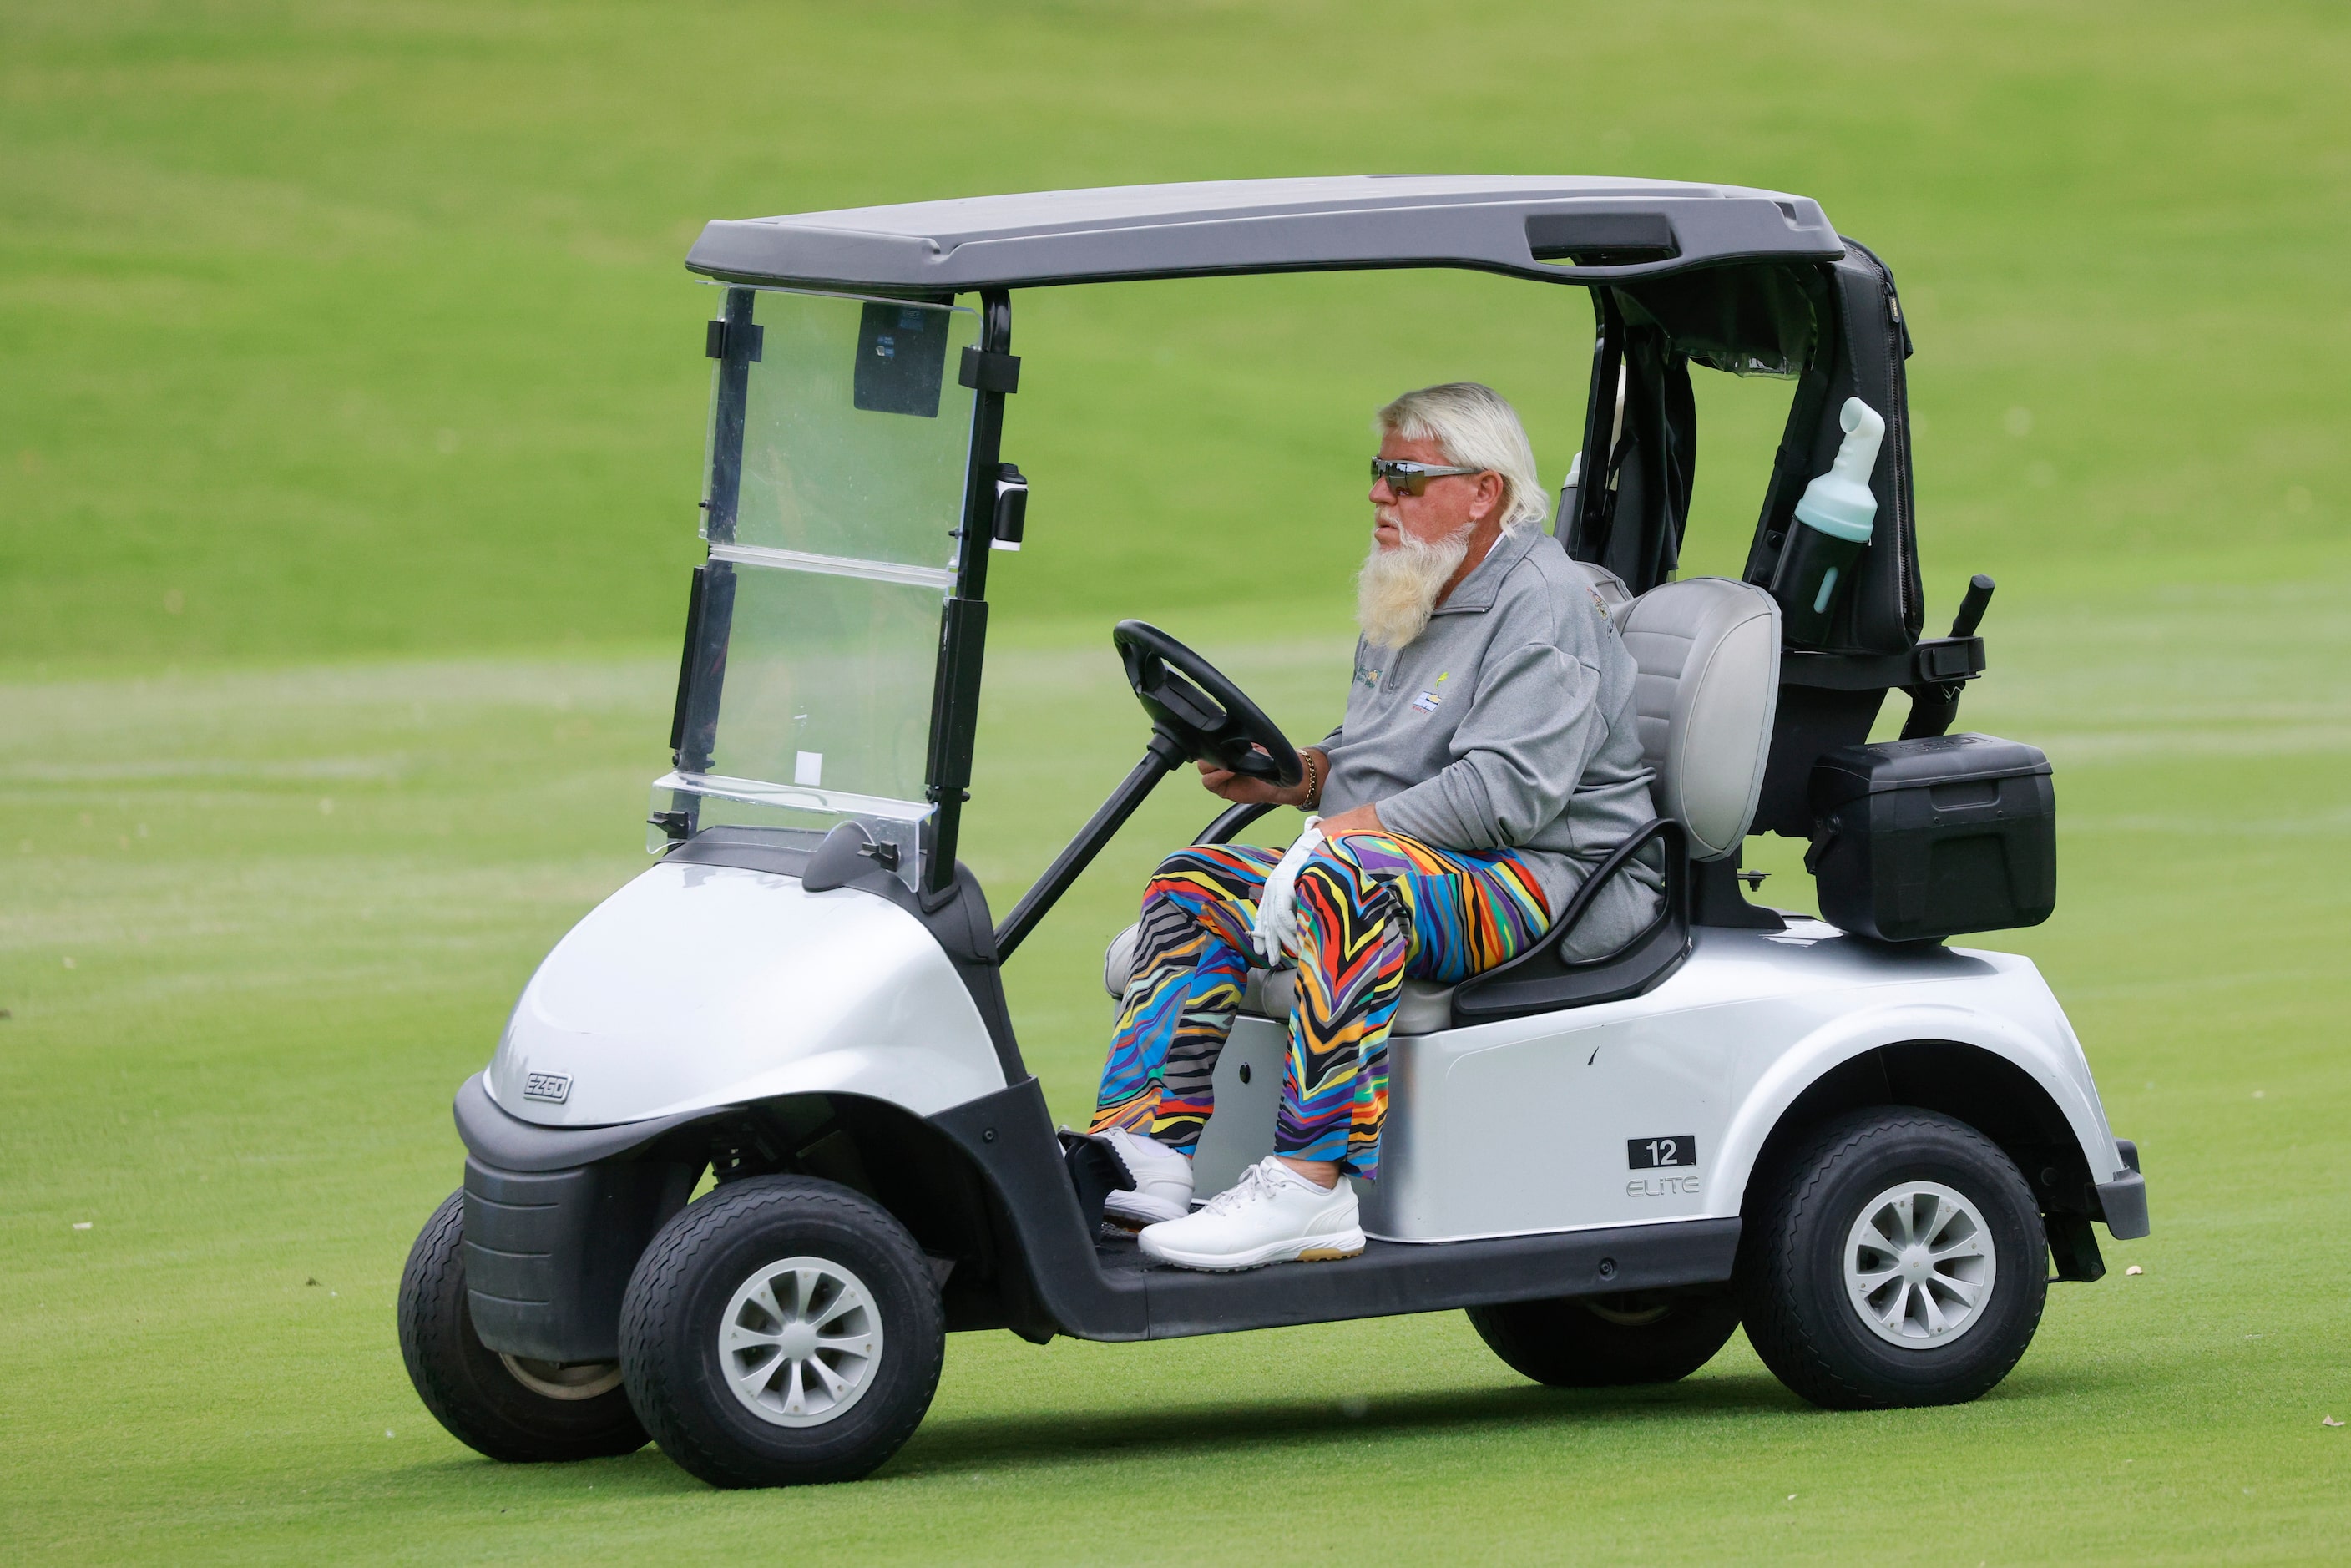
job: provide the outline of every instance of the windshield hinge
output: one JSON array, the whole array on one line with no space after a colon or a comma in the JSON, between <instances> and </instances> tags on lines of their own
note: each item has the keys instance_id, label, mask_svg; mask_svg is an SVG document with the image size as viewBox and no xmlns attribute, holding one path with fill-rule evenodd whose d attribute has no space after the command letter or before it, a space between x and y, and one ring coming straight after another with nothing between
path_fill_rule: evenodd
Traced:
<instances>
[{"instance_id":1,"label":"windshield hinge","mask_svg":"<svg viewBox=\"0 0 2351 1568\"><path fill-rule=\"evenodd\" d=\"M1008 394L1017 392L1021 361L1017 355L967 346L962 351L958 380L960 385L978 391Z\"/></svg>"},{"instance_id":2,"label":"windshield hinge","mask_svg":"<svg viewBox=\"0 0 2351 1568\"><path fill-rule=\"evenodd\" d=\"M729 323L721 318L705 322L705 357L716 360L724 360L729 357L730 335L737 337L742 352L740 357L749 362L758 362L762 357L764 328L757 323L743 323L730 334Z\"/></svg>"}]
</instances>

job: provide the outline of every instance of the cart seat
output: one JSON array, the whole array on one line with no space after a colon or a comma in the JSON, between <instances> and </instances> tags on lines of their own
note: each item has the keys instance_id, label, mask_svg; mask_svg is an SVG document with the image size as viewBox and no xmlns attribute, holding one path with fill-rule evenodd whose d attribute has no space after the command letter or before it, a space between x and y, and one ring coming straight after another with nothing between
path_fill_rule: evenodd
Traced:
<instances>
[{"instance_id":1,"label":"cart seat","mask_svg":"<svg viewBox=\"0 0 2351 1568\"><path fill-rule=\"evenodd\" d=\"M1779 669L1780 622L1778 603L1760 586L1721 578L1697 578L1661 584L1614 613L1636 667L1635 706L1645 760L1653 771L1652 798L1658 815L1677 820L1687 831L1691 858L1708 862L1736 854L1756 810L1775 719Z\"/></svg>"},{"instance_id":2,"label":"cart seat","mask_svg":"<svg viewBox=\"0 0 2351 1568\"><path fill-rule=\"evenodd\" d=\"M1392 1034L1405 1036L1435 1033L1452 1027L1451 1006L1452 986L1408 978L1403 982L1402 991L1391 1026ZM1287 1023L1295 994L1297 977L1295 969L1270 971L1251 968L1241 1011Z\"/></svg>"},{"instance_id":3,"label":"cart seat","mask_svg":"<svg viewBox=\"0 0 2351 1568\"><path fill-rule=\"evenodd\" d=\"M1406 978L1391 1029L1395 1035L1432 1034L1451 1027L1451 987ZM1249 970L1240 1010L1243 1014L1287 1022L1295 994L1296 976L1294 969L1270 971L1252 967ZM1106 991L1114 999L1122 998L1132 976L1139 927L1132 925L1117 934L1106 951L1103 978Z\"/></svg>"}]
</instances>

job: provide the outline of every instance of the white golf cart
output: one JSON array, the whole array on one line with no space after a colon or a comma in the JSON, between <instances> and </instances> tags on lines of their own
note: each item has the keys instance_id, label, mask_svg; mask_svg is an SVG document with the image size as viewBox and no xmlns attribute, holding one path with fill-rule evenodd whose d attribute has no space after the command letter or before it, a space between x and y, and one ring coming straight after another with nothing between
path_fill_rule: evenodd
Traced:
<instances>
[{"instance_id":1,"label":"white golf cart","mask_svg":"<svg viewBox=\"0 0 2351 1568\"><path fill-rule=\"evenodd\" d=\"M1458 1308L1520 1373L1556 1385L1670 1381L1703 1365L1741 1322L1765 1364L1804 1398L1835 1408L1958 1402L1992 1387L2030 1343L2049 1281L2100 1277L2094 1220L2122 1239L2148 1228L2135 1148L2113 1137L2079 1044L2032 963L1941 940L2045 919L2055 899L2049 767L2031 747L1948 731L1964 683L1982 670L1980 578L1949 637L1922 640L1904 377L1909 342L1889 272L1805 199L1757 190L1617 179L1315 178L1065 192L710 224L687 265L722 285L704 521L673 730L674 768L653 787L653 866L580 922L529 979L487 1069L457 1092L465 1179L417 1239L401 1290L400 1339L417 1391L449 1431L492 1458L535 1461L627 1452L651 1437L692 1473L723 1486L852 1479L883 1462L922 1420L954 1329L1129 1341ZM1055 1130L1004 1004L998 968L1159 779L1195 757L1294 779L1296 749L1259 707L1181 643L1131 621L1113 639L1151 726L1143 760L999 925L956 852L978 715L990 549L1020 542L1027 483L1000 455L1014 288L1205 275L1406 267L1460 267L1591 291L1598 324L1582 458L1553 531L1607 597L1634 659L1657 814L1589 883L1644 854L1666 873L1664 912L1621 952L1586 963L1559 956L1581 899L1537 949L1450 990L1412 984L1395 1019L1381 1180L1360 1190L1369 1249L1356 1259L1218 1275L1157 1268L1100 1223L1103 1197L1128 1178L1105 1144ZM1790 379L1792 406L1742 580L1674 580L1695 455L1691 367ZM1259 972L1221 1063L1198 1187L1212 1194L1270 1146L1290 977ZM1824 579L1795 507L1837 453L1849 399L1883 414L1872 533ZM1738 857L1750 831L1807 838L1825 923L1749 904ZM1905 739L1865 745L1886 695L1909 696ZM1235 808L1200 835L1226 841L1261 810ZM1118 995L1132 941L1119 940L1104 978Z\"/></svg>"}]
</instances>

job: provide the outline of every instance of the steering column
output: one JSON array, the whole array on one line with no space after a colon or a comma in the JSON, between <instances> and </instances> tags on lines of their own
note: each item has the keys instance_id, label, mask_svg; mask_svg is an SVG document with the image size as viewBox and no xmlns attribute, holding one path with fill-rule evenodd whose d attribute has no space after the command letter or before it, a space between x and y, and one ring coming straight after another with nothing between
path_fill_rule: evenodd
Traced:
<instances>
[{"instance_id":1,"label":"steering column","mask_svg":"<svg viewBox=\"0 0 2351 1568\"><path fill-rule=\"evenodd\" d=\"M1153 724L1144 756L1000 924L994 934L998 959L1007 958L1165 776L1186 762L1203 758L1236 773L1290 788L1304 776L1297 750L1259 706L1200 655L1158 629L1138 620L1119 622L1112 635L1134 695Z\"/></svg>"}]
</instances>

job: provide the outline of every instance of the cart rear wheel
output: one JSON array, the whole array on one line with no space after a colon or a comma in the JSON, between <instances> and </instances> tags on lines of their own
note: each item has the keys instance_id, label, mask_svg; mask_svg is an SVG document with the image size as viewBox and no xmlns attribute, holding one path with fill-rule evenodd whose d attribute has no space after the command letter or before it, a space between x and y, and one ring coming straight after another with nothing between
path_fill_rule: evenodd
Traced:
<instances>
[{"instance_id":1,"label":"cart rear wheel","mask_svg":"<svg viewBox=\"0 0 2351 1568\"><path fill-rule=\"evenodd\" d=\"M422 1402L454 1437L489 1458L508 1462L561 1461L629 1454L643 1447L648 1437L627 1401L617 1363L562 1364L502 1355L485 1347L475 1331L465 1285L462 1248L463 1192L442 1204L421 1231L403 1272L398 1304L398 1331L404 1363Z\"/></svg>"},{"instance_id":2,"label":"cart rear wheel","mask_svg":"<svg viewBox=\"0 0 2351 1568\"><path fill-rule=\"evenodd\" d=\"M1756 1190L1742 1236L1738 1281L1750 1340L1771 1370L1801 1396L1829 1408L1878 1408L1954 1403L1973 1399L1998 1384L2021 1358L2036 1331L2045 1295L2046 1238L2033 1194L2011 1160L1981 1133L1946 1115L1910 1108L1882 1107L1838 1119L1819 1131Z\"/></svg>"},{"instance_id":3,"label":"cart rear wheel","mask_svg":"<svg viewBox=\"0 0 2351 1568\"><path fill-rule=\"evenodd\" d=\"M914 1240L888 1211L843 1186L802 1177L763 1176L729 1183L674 1217L650 1244L632 1276L622 1310L622 1363L631 1399L662 1448L682 1468L717 1487L765 1486L859 1479L886 1461L915 1429L934 1396L944 1356L944 1316L927 1261Z\"/></svg>"},{"instance_id":4,"label":"cart rear wheel","mask_svg":"<svg viewBox=\"0 0 2351 1568\"><path fill-rule=\"evenodd\" d=\"M1468 1309L1468 1317L1489 1348L1515 1371L1552 1386L1586 1387L1668 1383L1686 1377L1714 1357L1739 1324L1737 1301L1726 1291L1709 1292L1635 1292L1604 1297L1552 1299Z\"/></svg>"}]
</instances>

